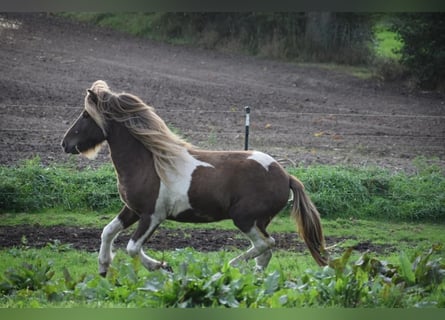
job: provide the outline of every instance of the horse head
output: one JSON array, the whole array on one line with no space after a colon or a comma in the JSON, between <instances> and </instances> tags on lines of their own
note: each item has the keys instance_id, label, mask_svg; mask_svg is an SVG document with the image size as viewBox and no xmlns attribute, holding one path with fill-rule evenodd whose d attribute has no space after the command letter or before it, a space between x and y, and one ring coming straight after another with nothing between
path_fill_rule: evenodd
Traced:
<instances>
[{"instance_id":1,"label":"horse head","mask_svg":"<svg viewBox=\"0 0 445 320\"><path fill-rule=\"evenodd\" d=\"M103 117L99 115L97 105L102 102L97 89L104 88L105 82L101 81L102 82L97 81L87 92L85 99L85 108L65 134L61 143L62 147L66 153L76 154L80 153L91 159L95 157L99 151L103 143L106 139L106 133L104 125Z\"/></svg>"}]
</instances>

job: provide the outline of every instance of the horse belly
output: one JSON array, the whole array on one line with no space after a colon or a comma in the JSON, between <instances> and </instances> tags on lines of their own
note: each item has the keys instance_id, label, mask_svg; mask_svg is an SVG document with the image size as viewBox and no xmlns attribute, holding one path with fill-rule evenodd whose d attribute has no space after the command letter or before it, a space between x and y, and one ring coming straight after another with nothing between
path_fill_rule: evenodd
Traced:
<instances>
[{"instance_id":1,"label":"horse belly","mask_svg":"<svg viewBox=\"0 0 445 320\"><path fill-rule=\"evenodd\" d=\"M166 219L181 222L211 222L223 220L225 218L221 216L220 210L206 210L200 207L195 207L191 204L187 190L174 190L165 187L165 185L161 184L160 193L156 203L156 212L165 216Z\"/></svg>"},{"instance_id":2,"label":"horse belly","mask_svg":"<svg viewBox=\"0 0 445 320\"><path fill-rule=\"evenodd\" d=\"M185 210L175 215L170 216L166 219L181 222L204 223L214 222L223 220L228 218L228 216L225 216L221 214L214 214L215 212L214 211L212 215L211 212L205 212L191 208L186 210Z\"/></svg>"}]
</instances>

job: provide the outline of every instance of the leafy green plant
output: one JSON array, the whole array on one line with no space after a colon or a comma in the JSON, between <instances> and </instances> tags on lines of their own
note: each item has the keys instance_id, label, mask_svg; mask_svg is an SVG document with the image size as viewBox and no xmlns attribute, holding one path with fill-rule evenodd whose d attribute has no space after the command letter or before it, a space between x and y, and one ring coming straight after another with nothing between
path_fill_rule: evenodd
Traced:
<instances>
[{"instance_id":1,"label":"leafy green plant","mask_svg":"<svg viewBox=\"0 0 445 320\"><path fill-rule=\"evenodd\" d=\"M10 268L4 272L0 280L0 288L1 292L7 294L14 290L20 290L24 289L31 290L37 290L41 289L50 282L54 275L54 271L52 269L52 264L50 261L46 262L39 260L33 264L24 262L20 268Z\"/></svg>"},{"instance_id":2,"label":"leafy green plant","mask_svg":"<svg viewBox=\"0 0 445 320\"><path fill-rule=\"evenodd\" d=\"M230 268L226 262L224 251L212 259L207 255L200 255L190 248L171 252L171 259L180 259L173 273L160 270L147 273L137 259L129 260L117 256L107 277L103 278L96 274L84 273L74 276L65 265L61 270L57 270L52 262L37 259L6 270L0 276L0 290L2 294L0 301L3 305L37 307L44 306L75 305L153 307L247 307L251 308L274 307L330 306L341 307L413 307L436 306L440 307L445 305L445 266L441 258L443 248L439 245L433 245L430 249L408 256L402 253L396 263L390 263L379 259L370 253L366 253L353 261L352 249L348 249L339 256L331 260L330 265L324 268L311 269L292 275L279 269L264 273L252 273L251 266L243 265L239 268Z\"/></svg>"},{"instance_id":3,"label":"leafy green plant","mask_svg":"<svg viewBox=\"0 0 445 320\"><path fill-rule=\"evenodd\" d=\"M405 307L412 303L411 299L416 300L421 300L425 299L424 304L434 305L443 303L443 299L436 301L428 301L428 295L433 291L440 291L440 285L445 278L445 267L440 258L432 259L433 254L441 252L442 246L434 245L427 252L416 254L410 261L404 254L400 254L399 265L389 263L373 257L370 253L366 253L353 263L349 262L352 252L352 248L345 251L342 256L331 261L328 268L317 271L310 271L292 286L297 289L306 297L304 300L314 305L352 307L369 306Z\"/></svg>"}]
</instances>

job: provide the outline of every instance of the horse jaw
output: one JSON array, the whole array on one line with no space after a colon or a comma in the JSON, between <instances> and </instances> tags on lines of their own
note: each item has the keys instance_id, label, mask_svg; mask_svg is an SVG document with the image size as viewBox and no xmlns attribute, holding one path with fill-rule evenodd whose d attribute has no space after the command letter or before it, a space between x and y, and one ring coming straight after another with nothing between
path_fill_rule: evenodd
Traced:
<instances>
[{"instance_id":1,"label":"horse jaw","mask_svg":"<svg viewBox=\"0 0 445 320\"><path fill-rule=\"evenodd\" d=\"M83 151L79 151L81 154L90 160L94 160L95 159L102 148L104 144L104 142L102 142L91 148L87 150Z\"/></svg>"}]
</instances>

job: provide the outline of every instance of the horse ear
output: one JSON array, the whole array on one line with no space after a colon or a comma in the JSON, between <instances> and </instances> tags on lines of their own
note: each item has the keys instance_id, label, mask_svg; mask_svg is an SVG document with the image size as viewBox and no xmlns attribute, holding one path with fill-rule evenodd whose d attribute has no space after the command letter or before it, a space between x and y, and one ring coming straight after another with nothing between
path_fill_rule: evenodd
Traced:
<instances>
[{"instance_id":1,"label":"horse ear","mask_svg":"<svg viewBox=\"0 0 445 320\"><path fill-rule=\"evenodd\" d=\"M98 98L97 94L93 91L89 89L87 91L89 95L89 96L93 102L93 103L97 105L98 103Z\"/></svg>"}]
</instances>

